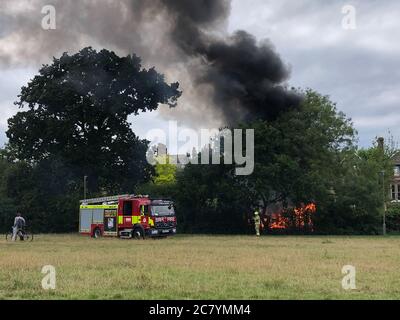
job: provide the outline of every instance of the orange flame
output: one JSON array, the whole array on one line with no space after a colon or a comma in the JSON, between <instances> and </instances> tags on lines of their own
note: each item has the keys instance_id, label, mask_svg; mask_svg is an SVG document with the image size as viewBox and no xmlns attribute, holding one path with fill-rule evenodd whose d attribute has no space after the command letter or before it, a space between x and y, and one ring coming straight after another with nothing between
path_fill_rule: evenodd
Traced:
<instances>
[{"instance_id":1,"label":"orange flame","mask_svg":"<svg viewBox=\"0 0 400 320\"><path fill-rule=\"evenodd\" d=\"M281 213L275 213L271 214L271 222L269 228L272 229L286 229L288 223L287 218L283 217Z\"/></svg>"},{"instance_id":2,"label":"orange flame","mask_svg":"<svg viewBox=\"0 0 400 320\"><path fill-rule=\"evenodd\" d=\"M313 231L313 224L311 216L313 214L316 212L316 206L314 203L310 203L306 205L303 204L301 207L294 208L293 213L292 225L298 229L302 229L306 227L310 228L311 231ZM291 226L291 222L289 217L284 216L284 211L280 212L272 213L270 218L270 222L269 229L286 229Z\"/></svg>"}]
</instances>

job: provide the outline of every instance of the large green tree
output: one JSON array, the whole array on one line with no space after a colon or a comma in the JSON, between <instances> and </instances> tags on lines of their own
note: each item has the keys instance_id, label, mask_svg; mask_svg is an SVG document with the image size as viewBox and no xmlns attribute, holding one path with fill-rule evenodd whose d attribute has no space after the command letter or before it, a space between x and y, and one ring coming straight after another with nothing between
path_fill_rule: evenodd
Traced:
<instances>
[{"instance_id":1,"label":"large green tree","mask_svg":"<svg viewBox=\"0 0 400 320\"><path fill-rule=\"evenodd\" d=\"M178 83L166 84L163 76L153 68L147 70L142 68L139 57L132 55L120 57L114 53L104 49L98 52L90 47L72 55L65 53L59 58L54 58L52 64L43 66L37 75L22 89L19 99L16 103L22 110L8 120L9 126L7 133L11 153L16 159L25 160L30 163L37 163L43 160L61 162L77 176L88 175L91 190L95 191L101 188L115 191L132 189L138 183L148 179L152 168L146 163L145 154L148 145L134 134L127 119L129 115L157 109L161 103L174 107L180 94Z\"/></svg>"},{"instance_id":2,"label":"large green tree","mask_svg":"<svg viewBox=\"0 0 400 320\"><path fill-rule=\"evenodd\" d=\"M188 164L183 171L177 173L177 190L175 194L179 226L182 231L193 233L221 233L225 234L234 233L243 233L246 229L246 222L251 212L251 208L254 203L248 189L244 188L239 184L238 177L233 174L234 170L234 165L202 165Z\"/></svg>"},{"instance_id":3,"label":"large green tree","mask_svg":"<svg viewBox=\"0 0 400 320\"><path fill-rule=\"evenodd\" d=\"M296 204L313 200L327 194L333 186L332 179L341 173L340 159L344 153L350 152L354 149L355 132L349 119L341 112L337 110L335 104L330 101L328 97L321 95L311 90L304 92L304 100L300 107L289 112L282 114L275 122L259 121L244 126L255 130L255 167L254 174L243 177L243 181L265 205L279 201L286 202L290 201Z\"/></svg>"},{"instance_id":4,"label":"large green tree","mask_svg":"<svg viewBox=\"0 0 400 320\"><path fill-rule=\"evenodd\" d=\"M390 183L393 177L393 171L392 156L396 152L394 148L388 144L382 148L375 143L371 148L356 150L343 154L339 163L341 172L331 179L334 193L332 199L319 199L319 211L315 218L315 222L319 232L328 233L333 233L381 234L382 230L382 222L384 206L384 202L388 201Z\"/></svg>"},{"instance_id":5,"label":"large green tree","mask_svg":"<svg viewBox=\"0 0 400 320\"><path fill-rule=\"evenodd\" d=\"M348 172L341 162L344 156L354 152L355 131L350 120L342 113L337 110L335 105L328 98L308 89L304 94L304 100L300 107L280 115L275 121L258 120L254 122L243 124L242 129L254 129L255 140L254 161L254 172L247 176L235 176L235 165L188 165L178 177L177 202L183 216L181 220L187 230L200 231L236 232L246 230L246 217L251 211L251 207L261 204L265 206L279 202L285 206L296 205L312 201L325 204L331 202L336 181Z\"/></svg>"},{"instance_id":6,"label":"large green tree","mask_svg":"<svg viewBox=\"0 0 400 320\"><path fill-rule=\"evenodd\" d=\"M9 231L13 221L13 217L15 216L16 208L14 199L10 197L8 193L7 182L7 178L11 170L12 170L13 164L8 161L7 160L4 150L0 150L0 232L4 232Z\"/></svg>"}]
</instances>

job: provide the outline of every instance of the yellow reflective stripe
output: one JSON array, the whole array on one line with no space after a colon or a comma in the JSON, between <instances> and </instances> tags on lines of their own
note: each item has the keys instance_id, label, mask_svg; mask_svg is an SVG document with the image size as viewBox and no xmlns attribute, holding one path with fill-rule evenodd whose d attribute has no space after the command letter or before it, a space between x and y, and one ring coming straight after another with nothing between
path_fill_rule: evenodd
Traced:
<instances>
[{"instance_id":1,"label":"yellow reflective stripe","mask_svg":"<svg viewBox=\"0 0 400 320\"><path fill-rule=\"evenodd\" d=\"M149 217L148 219L149 221L149 226L154 226L154 219L153 219Z\"/></svg>"},{"instance_id":2,"label":"yellow reflective stripe","mask_svg":"<svg viewBox=\"0 0 400 320\"><path fill-rule=\"evenodd\" d=\"M141 216L131 216L131 220L132 224L136 224L141 222L140 217ZM118 216L118 224L123 224L124 222L124 216Z\"/></svg>"},{"instance_id":3,"label":"yellow reflective stripe","mask_svg":"<svg viewBox=\"0 0 400 320\"><path fill-rule=\"evenodd\" d=\"M132 216L132 224L136 224L141 222L140 216Z\"/></svg>"}]
</instances>

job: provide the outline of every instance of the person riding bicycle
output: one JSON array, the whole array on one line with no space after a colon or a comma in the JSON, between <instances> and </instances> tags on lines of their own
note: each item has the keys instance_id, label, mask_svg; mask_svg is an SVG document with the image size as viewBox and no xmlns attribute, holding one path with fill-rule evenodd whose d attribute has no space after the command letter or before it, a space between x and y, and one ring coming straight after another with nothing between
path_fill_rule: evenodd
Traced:
<instances>
[{"instance_id":1,"label":"person riding bicycle","mask_svg":"<svg viewBox=\"0 0 400 320\"><path fill-rule=\"evenodd\" d=\"M14 241L16 240L16 236L19 234L21 240L23 241L23 235L21 235L20 232L23 231L24 226L25 228L26 223L25 219L22 217L21 213L17 212L15 219L14 218L13 233L12 240Z\"/></svg>"}]
</instances>

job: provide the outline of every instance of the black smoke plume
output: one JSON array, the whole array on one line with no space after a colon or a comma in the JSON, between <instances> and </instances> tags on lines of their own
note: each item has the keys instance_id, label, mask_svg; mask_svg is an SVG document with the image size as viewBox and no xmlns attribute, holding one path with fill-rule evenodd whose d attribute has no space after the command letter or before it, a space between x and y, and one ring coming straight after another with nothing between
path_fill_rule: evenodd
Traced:
<instances>
[{"instance_id":1,"label":"black smoke plume","mask_svg":"<svg viewBox=\"0 0 400 320\"><path fill-rule=\"evenodd\" d=\"M289 70L268 40L258 43L254 36L244 31L238 31L231 35L226 34L225 28L230 12L230 0L130 0L108 1L83 0L78 2L61 0L25 0L27 6L20 5L24 1L2 0L0 7L0 24L4 31L0 35L0 64L48 63L52 55L58 55L64 51L75 51L84 46L105 47L123 54L134 52L143 58L145 64L154 65L173 79L180 81L184 92L179 107L165 115L186 121L197 122L219 119L219 125L227 124L232 125L244 120L262 119L269 120L273 119L280 113L295 107L300 103L301 97L285 87L289 76ZM39 23L43 17L40 12L43 5L54 5L57 12L57 30L43 31Z\"/></svg>"},{"instance_id":2,"label":"black smoke plume","mask_svg":"<svg viewBox=\"0 0 400 320\"><path fill-rule=\"evenodd\" d=\"M228 37L218 37L210 33L217 24L227 19L229 15L230 1L222 0L183 1L169 0L161 0L174 20L172 31L172 39L188 55L202 57L203 66L201 74L195 74L194 79L197 84L209 84L212 88L214 105L224 111L223 115L230 125L242 120L265 119L274 119L279 113L295 107L300 103L301 97L293 91L289 91L282 85L289 77L289 71L271 45L266 41L259 45L253 35L241 30Z\"/></svg>"}]
</instances>

